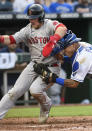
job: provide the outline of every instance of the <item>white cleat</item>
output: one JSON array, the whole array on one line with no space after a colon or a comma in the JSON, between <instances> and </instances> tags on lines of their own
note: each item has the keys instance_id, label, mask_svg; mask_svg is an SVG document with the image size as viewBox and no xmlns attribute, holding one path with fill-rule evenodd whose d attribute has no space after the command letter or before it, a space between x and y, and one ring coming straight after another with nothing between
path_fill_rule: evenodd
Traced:
<instances>
[{"instance_id":1,"label":"white cleat","mask_svg":"<svg viewBox=\"0 0 92 131\"><path fill-rule=\"evenodd\" d=\"M50 108L51 110L52 103L49 104L51 105L47 105L48 110L47 111L43 111L41 107L40 109L40 113L39 122L41 124L46 123L49 116Z\"/></svg>"}]
</instances>

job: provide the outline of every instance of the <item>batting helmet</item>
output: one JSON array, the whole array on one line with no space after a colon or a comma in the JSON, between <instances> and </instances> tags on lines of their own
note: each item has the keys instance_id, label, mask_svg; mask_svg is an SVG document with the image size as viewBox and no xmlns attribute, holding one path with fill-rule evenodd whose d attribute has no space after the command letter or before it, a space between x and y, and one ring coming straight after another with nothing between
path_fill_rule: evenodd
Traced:
<instances>
[{"instance_id":1,"label":"batting helmet","mask_svg":"<svg viewBox=\"0 0 92 131\"><path fill-rule=\"evenodd\" d=\"M43 7L39 4L32 4L29 8L27 12L27 14L29 18L30 19L34 19L38 18L39 21L42 22L44 21L45 13Z\"/></svg>"}]
</instances>

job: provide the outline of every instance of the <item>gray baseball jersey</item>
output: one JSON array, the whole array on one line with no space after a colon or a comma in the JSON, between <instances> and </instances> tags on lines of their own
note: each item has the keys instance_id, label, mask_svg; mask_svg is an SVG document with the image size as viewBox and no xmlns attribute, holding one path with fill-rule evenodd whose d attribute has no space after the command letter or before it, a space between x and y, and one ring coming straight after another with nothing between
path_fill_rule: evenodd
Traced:
<instances>
[{"instance_id":1,"label":"gray baseball jersey","mask_svg":"<svg viewBox=\"0 0 92 131\"><path fill-rule=\"evenodd\" d=\"M47 63L52 63L56 61L56 59L52 57L47 58L45 59L42 55L42 50L45 45L48 41L49 40L49 36L54 34L56 28L60 23L58 21L54 21L47 19L45 19L44 23L41 28L37 29L32 28L31 23L29 23L26 27L22 29L18 32L13 35L14 39L15 37L16 43L22 42L20 41L24 41L29 48L29 49L31 56L32 61L34 61L34 60L38 62Z\"/></svg>"}]
</instances>

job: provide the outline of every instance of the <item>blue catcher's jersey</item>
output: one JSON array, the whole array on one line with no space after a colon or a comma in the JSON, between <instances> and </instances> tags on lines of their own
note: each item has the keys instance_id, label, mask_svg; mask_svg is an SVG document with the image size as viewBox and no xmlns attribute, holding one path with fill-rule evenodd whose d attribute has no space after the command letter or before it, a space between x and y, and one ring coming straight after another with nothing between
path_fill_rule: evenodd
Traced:
<instances>
[{"instance_id":1,"label":"blue catcher's jersey","mask_svg":"<svg viewBox=\"0 0 92 131\"><path fill-rule=\"evenodd\" d=\"M81 39L82 38L77 38L75 34L71 32L73 31L69 30L68 30L66 34L63 38L58 41L55 47L51 53L51 56L53 56L58 53L62 50L66 48L68 46L72 44L80 41Z\"/></svg>"}]
</instances>

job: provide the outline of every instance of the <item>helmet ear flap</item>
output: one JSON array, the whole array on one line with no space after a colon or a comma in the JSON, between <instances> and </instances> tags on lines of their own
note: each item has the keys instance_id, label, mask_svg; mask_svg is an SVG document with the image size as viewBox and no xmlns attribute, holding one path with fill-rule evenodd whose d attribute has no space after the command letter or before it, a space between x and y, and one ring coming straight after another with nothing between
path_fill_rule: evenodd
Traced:
<instances>
[{"instance_id":1,"label":"helmet ear flap","mask_svg":"<svg viewBox=\"0 0 92 131\"><path fill-rule=\"evenodd\" d=\"M43 11L43 14L38 18L39 22L43 22L45 17L45 13Z\"/></svg>"}]
</instances>

